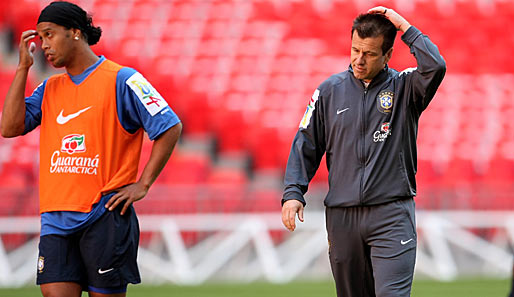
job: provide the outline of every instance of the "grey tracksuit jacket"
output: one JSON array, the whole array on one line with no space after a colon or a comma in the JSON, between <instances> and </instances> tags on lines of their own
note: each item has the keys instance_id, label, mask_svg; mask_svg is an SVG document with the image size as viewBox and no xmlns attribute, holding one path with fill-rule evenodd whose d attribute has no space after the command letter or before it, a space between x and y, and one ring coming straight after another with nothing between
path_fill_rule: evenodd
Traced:
<instances>
[{"instance_id":1,"label":"grey tracksuit jacket","mask_svg":"<svg viewBox=\"0 0 514 297\"><path fill-rule=\"evenodd\" d=\"M408 45L417 62L417 68L412 68L399 72L386 66L371 82L366 89L362 82L354 77L351 67L347 71L333 75L322 83L313 94L292 145L285 175L285 188L282 203L293 198L305 204L304 195L308 188L309 183L319 166L322 156L326 153L327 167L329 171L329 191L325 199L325 207L342 207L379 204L416 195L416 183L415 178L417 163L416 141L419 116L431 101L445 74L446 65L436 46L416 28L412 26L402 35L402 40Z\"/></svg>"}]
</instances>

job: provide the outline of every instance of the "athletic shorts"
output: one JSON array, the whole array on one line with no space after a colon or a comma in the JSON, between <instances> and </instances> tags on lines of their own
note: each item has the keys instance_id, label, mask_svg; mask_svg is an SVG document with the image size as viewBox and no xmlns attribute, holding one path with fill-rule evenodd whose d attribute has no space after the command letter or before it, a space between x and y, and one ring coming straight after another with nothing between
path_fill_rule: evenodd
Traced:
<instances>
[{"instance_id":1,"label":"athletic shorts","mask_svg":"<svg viewBox=\"0 0 514 297\"><path fill-rule=\"evenodd\" d=\"M95 222L84 229L70 235L60 235L52 234L40 237L37 276L37 285L56 282L73 282L81 284L84 290L110 294L125 292L128 283L136 284L140 282L139 270L136 262L139 239L139 225L134 208L131 206L124 215L120 215L122 203L115 210L106 212Z\"/></svg>"}]
</instances>

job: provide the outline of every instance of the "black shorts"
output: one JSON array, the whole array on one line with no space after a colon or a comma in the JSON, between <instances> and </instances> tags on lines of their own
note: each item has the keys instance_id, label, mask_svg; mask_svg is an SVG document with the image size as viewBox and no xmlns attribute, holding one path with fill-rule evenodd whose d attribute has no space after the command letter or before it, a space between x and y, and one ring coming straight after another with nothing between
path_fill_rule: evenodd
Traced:
<instances>
[{"instance_id":1,"label":"black shorts","mask_svg":"<svg viewBox=\"0 0 514 297\"><path fill-rule=\"evenodd\" d=\"M81 284L84 290L106 293L124 292L128 283L140 283L140 277L138 267L136 263L139 239L139 226L136 214L132 205L124 215L120 215L122 203L118 208L112 211L107 211L95 222L84 229L70 235L45 235L40 238L37 277L37 285L56 282L73 282Z\"/></svg>"}]
</instances>

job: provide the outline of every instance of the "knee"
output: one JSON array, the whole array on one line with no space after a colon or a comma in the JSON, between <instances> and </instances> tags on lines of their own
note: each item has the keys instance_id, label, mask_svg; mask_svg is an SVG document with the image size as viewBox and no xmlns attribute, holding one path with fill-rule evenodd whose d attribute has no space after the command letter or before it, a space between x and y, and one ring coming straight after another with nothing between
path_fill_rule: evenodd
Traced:
<instances>
[{"instance_id":1,"label":"knee","mask_svg":"<svg viewBox=\"0 0 514 297\"><path fill-rule=\"evenodd\" d=\"M48 284L40 285L41 292L44 297L80 297L82 292L80 285L76 284L67 284L52 283Z\"/></svg>"},{"instance_id":2,"label":"knee","mask_svg":"<svg viewBox=\"0 0 514 297\"><path fill-rule=\"evenodd\" d=\"M44 297L60 297L60 295L56 291L44 286L41 286L41 292Z\"/></svg>"}]
</instances>

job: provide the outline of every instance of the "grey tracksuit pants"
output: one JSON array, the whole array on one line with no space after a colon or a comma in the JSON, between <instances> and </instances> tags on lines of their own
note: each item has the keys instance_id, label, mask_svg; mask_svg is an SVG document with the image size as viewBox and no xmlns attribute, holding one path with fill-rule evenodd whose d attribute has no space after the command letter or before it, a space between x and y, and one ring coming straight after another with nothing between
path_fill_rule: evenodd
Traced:
<instances>
[{"instance_id":1,"label":"grey tracksuit pants","mask_svg":"<svg viewBox=\"0 0 514 297\"><path fill-rule=\"evenodd\" d=\"M326 208L326 222L329 244L329 256L338 296L343 297L406 297L410 296L411 287L415 263L417 235L415 225L415 204L413 198L407 198L379 205L338 208Z\"/></svg>"}]
</instances>

